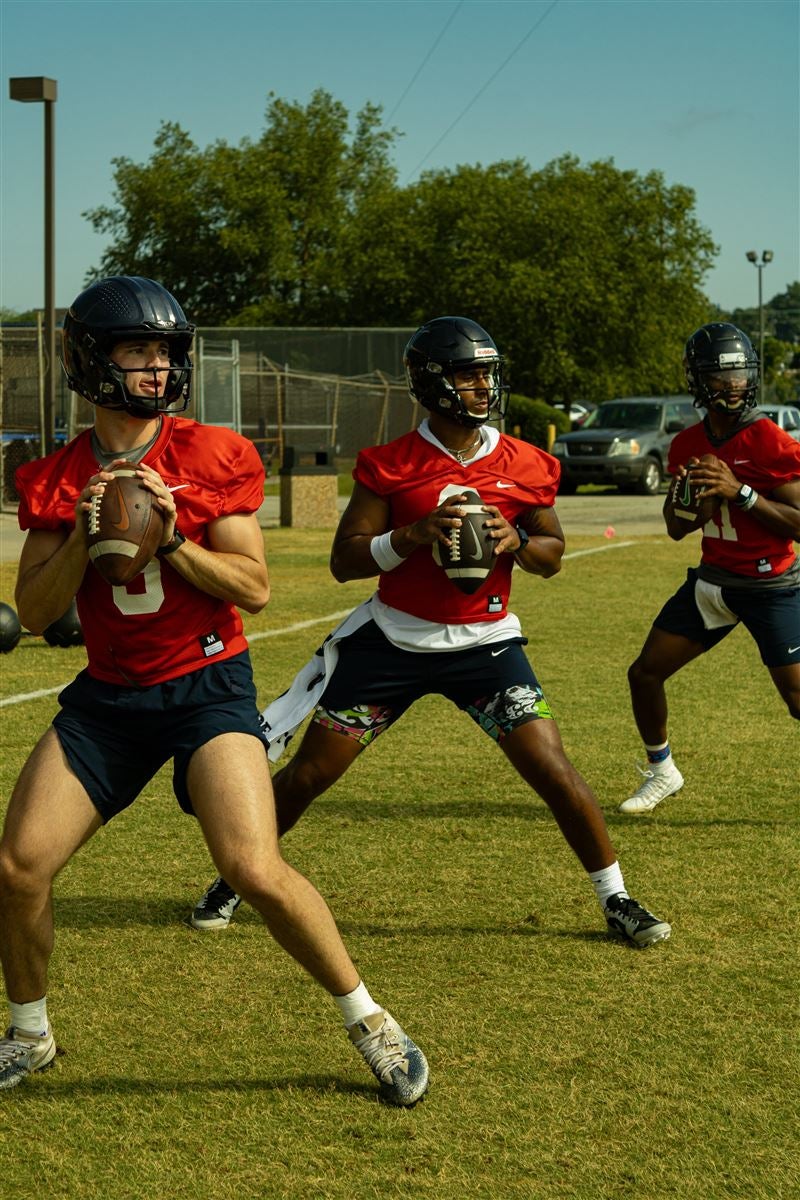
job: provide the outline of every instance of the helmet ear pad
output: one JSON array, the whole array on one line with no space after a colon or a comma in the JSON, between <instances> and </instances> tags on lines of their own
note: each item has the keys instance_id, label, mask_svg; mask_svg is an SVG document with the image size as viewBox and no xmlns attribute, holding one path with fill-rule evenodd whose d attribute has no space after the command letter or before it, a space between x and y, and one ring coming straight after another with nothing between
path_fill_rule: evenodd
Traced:
<instances>
[{"instance_id":1,"label":"helmet ear pad","mask_svg":"<svg viewBox=\"0 0 800 1200\"><path fill-rule=\"evenodd\" d=\"M162 412L175 413L184 411L189 402L192 365L189 355L195 328L186 318L178 302L161 284L143 277L115 276L94 283L76 298L65 317L62 338L62 362L70 388L95 405L113 410L124 410L140 418L148 419ZM126 371L111 360L110 354L119 342L132 339L163 340L169 345L171 367L163 393L154 397L131 396L126 386Z\"/></svg>"}]
</instances>

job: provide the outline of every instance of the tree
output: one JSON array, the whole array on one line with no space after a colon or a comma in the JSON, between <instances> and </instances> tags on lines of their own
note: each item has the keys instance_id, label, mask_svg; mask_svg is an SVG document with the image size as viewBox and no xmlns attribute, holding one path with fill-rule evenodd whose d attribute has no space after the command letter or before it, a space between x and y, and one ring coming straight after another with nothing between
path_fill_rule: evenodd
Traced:
<instances>
[{"instance_id":1,"label":"tree","mask_svg":"<svg viewBox=\"0 0 800 1200\"><path fill-rule=\"evenodd\" d=\"M270 96L263 136L231 146L221 141L201 151L175 123L161 125L149 163L115 159L115 204L88 213L95 228L113 238L94 276L116 272L155 275L179 295L198 324L413 325L441 312L466 313L489 328L509 359L515 389L548 401L684 391L679 352L689 332L713 314L700 286L717 250L708 232L696 221L693 191L680 185L667 186L661 174L620 171L611 160L584 165L567 155L535 171L523 159L428 172L411 186L400 188L390 154L399 131L383 128L380 108L367 104L351 125L346 108L320 89L305 106Z\"/></svg>"},{"instance_id":2,"label":"tree","mask_svg":"<svg viewBox=\"0 0 800 1200\"><path fill-rule=\"evenodd\" d=\"M202 152L177 124L166 122L159 128L152 157L144 166L125 158L114 159L115 206L94 209L85 214L97 231L111 235L112 241L89 280L113 273L138 273L156 277L177 293L198 323L334 324L345 271L338 249L344 242L343 229L363 197L396 183L388 152L396 134L380 127L379 110L369 104L359 113L351 136L346 109L323 90L317 90L306 107L270 97L264 133L257 143L244 138L235 148L221 140Z\"/></svg>"}]
</instances>

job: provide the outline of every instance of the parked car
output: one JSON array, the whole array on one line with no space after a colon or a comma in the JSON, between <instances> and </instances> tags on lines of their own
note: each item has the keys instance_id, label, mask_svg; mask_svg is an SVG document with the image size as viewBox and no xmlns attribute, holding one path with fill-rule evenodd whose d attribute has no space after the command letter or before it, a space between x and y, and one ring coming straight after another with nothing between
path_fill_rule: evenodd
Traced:
<instances>
[{"instance_id":1,"label":"parked car","mask_svg":"<svg viewBox=\"0 0 800 1200\"><path fill-rule=\"evenodd\" d=\"M775 422L780 428L784 430L795 440L800 440L800 408L789 405L765 405L759 409L765 415Z\"/></svg>"},{"instance_id":2,"label":"parked car","mask_svg":"<svg viewBox=\"0 0 800 1200\"><path fill-rule=\"evenodd\" d=\"M572 429L577 428L582 426L588 417L598 406L590 401L581 400L579 401L571 401L568 406L567 402L563 401L554 402L553 407L564 413L568 413Z\"/></svg>"},{"instance_id":3,"label":"parked car","mask_svg":"<svg viewBox=\"0 0 800 1200\"><path fill-rule=\"evenodd\" d=\"M623 491L635 491L647 495L658 494L665 474L669 445L675 433L702 419L702 413L695 407L690 396L675 395L658 397L628 397L605 402L589 415L581 427L556 438L551 452L560 460L562 468L561 494L572 494L582 484L613 484Z\"/></svg>"}]
</instances>

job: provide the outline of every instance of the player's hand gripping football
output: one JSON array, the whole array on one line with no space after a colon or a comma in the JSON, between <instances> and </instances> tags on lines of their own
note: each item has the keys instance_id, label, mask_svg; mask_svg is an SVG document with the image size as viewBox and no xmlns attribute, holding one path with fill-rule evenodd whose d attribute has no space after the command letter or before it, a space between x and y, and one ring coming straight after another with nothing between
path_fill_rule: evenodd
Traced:
<instances>
[{"instance_id":1,"label":"player's hand gripping football","mask_svg":"<svg viewBox=\"0 0 800 1200\"><path fill-rule=\"evenodd\" d=\"M164 524L164 531L160 545L166 545L173 538L177 517L177 510L173 495L160 476L153 468L142 462L137 466L136 473L143 485L153 496L162 516Z\"/></svg>"}]
</instances>

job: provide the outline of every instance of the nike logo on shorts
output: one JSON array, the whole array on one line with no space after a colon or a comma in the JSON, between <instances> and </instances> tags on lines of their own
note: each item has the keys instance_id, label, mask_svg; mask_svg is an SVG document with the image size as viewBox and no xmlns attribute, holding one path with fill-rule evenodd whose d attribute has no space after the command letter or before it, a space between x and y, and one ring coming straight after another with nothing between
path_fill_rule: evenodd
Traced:
<instances>
[{"instance_id":1,"label":"nike logo on shorts","mask_svg":"<svg viewBox=\"0 0 800 1200\"><path fill-rule=\"evenodd\" d=\"M498 656L506 651L510 647L506 646L498 650L491 651L491 656L493 657Z\"/></svg>"}]
</instances>

